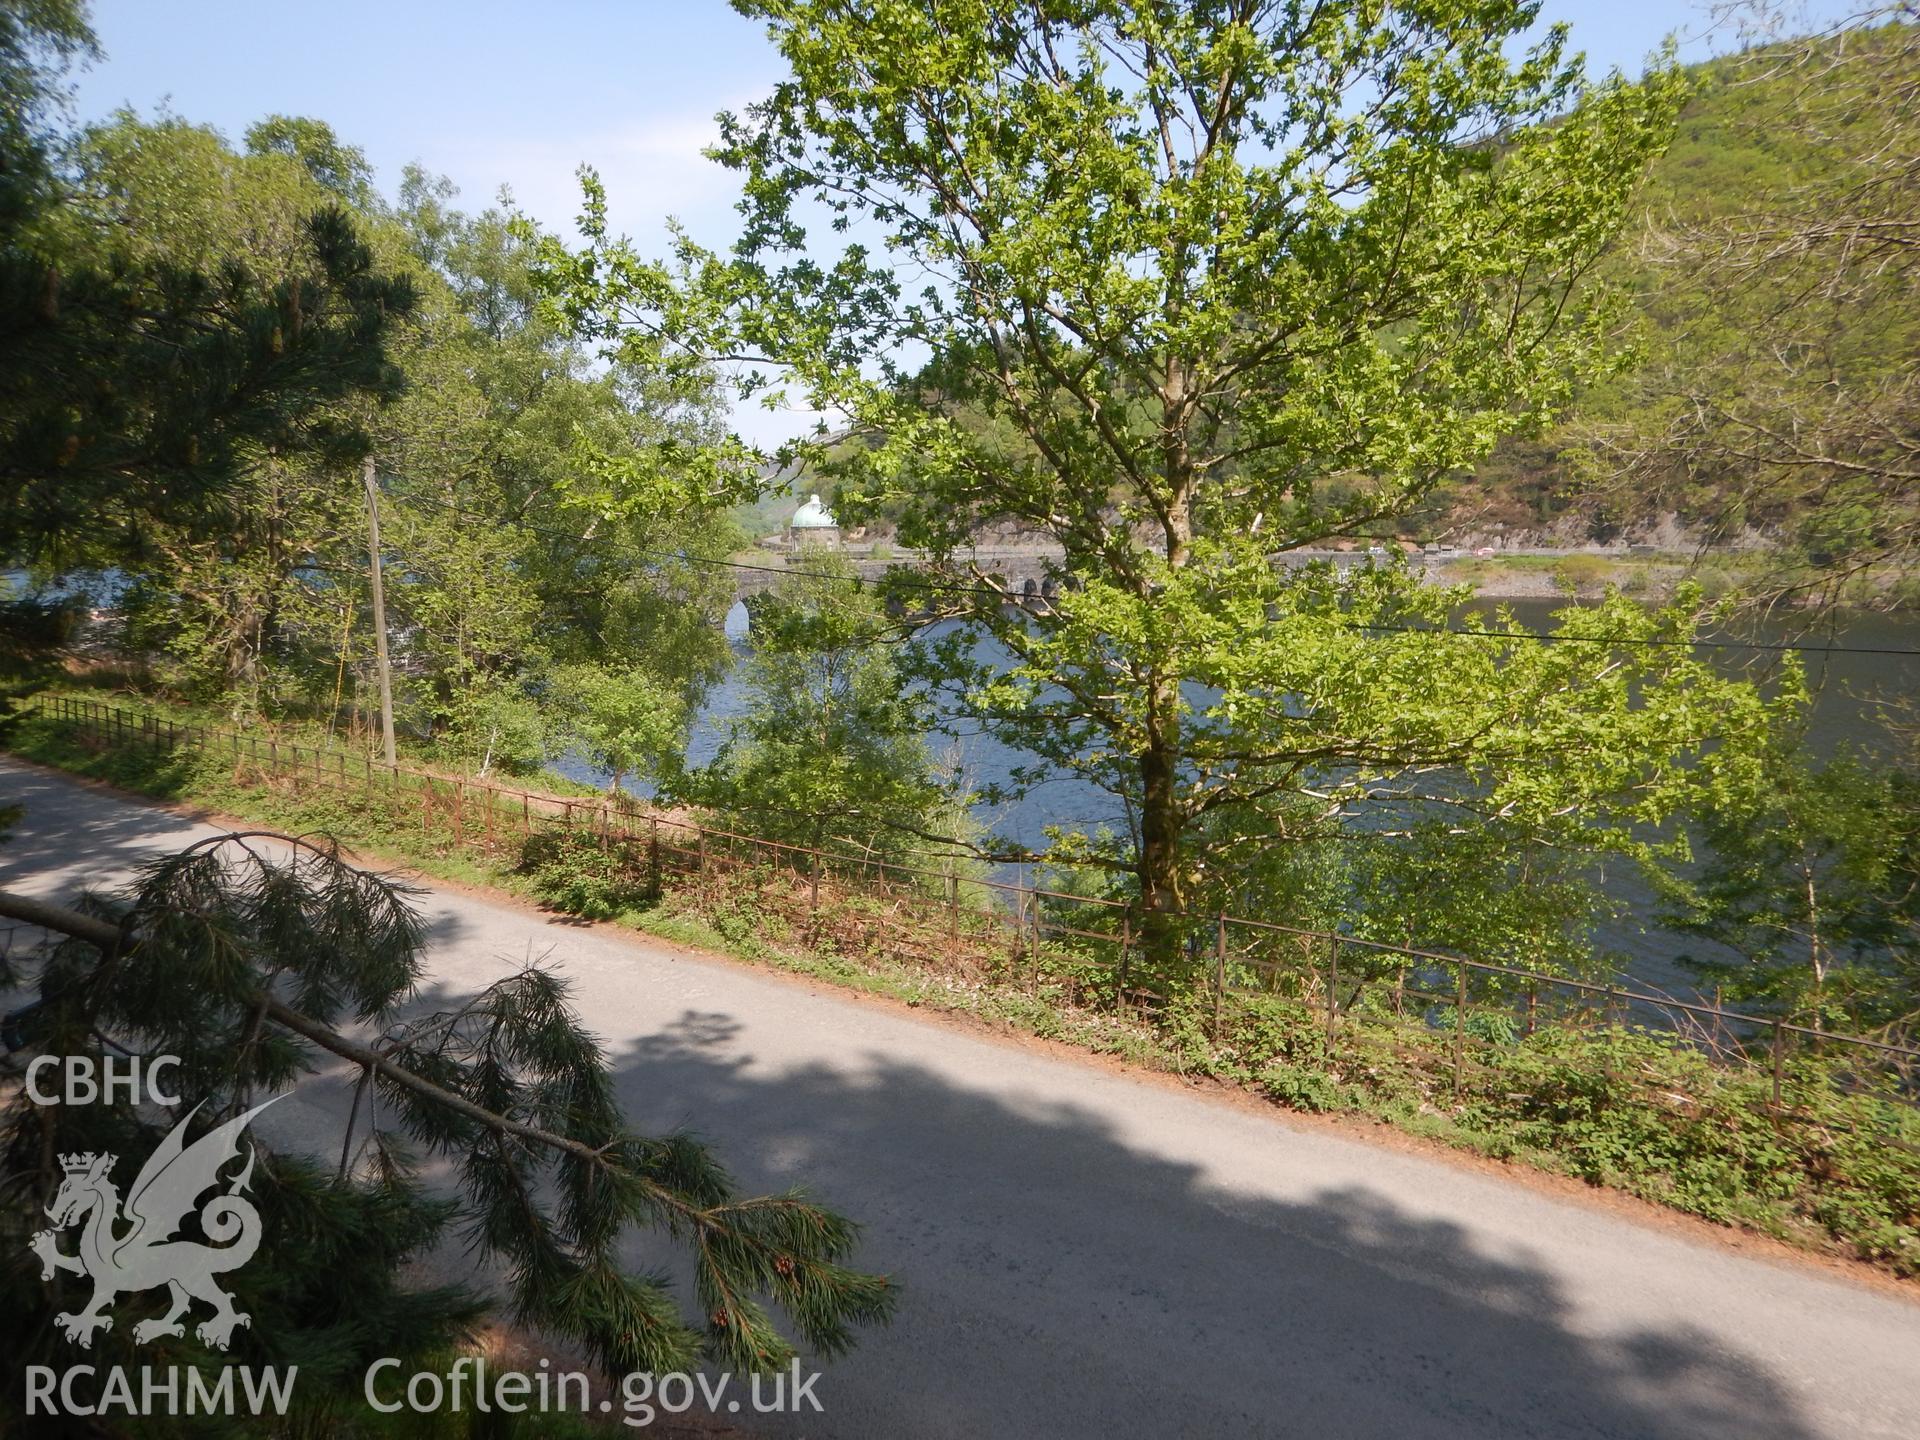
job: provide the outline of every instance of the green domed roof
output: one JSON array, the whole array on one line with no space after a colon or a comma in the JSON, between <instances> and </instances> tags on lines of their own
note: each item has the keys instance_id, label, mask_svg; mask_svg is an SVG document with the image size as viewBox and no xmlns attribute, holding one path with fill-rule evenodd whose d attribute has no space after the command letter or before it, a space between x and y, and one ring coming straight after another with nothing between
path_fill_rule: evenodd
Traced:
<instances>
[{"instance_id":1,"label":"green domed roof","mask_svg":"<svg viewBox=\"0 0 1920 1440\"><path fill-rule=\"evenodd\" d=\"M790 523L791 529L822 529L837 528L837 520L824 506L818 494L813 494L796 511Z\"/></svg>"}]
</instances>

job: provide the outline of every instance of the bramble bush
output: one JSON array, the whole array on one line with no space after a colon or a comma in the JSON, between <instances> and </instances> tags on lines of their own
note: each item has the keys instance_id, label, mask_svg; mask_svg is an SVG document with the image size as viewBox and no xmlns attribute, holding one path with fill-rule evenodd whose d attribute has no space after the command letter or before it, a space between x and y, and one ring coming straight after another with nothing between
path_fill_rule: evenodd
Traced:
<instances>
[{"instance_id":1,"label":"bramble bush","mask_svg":"<svg viewBox=\"0 0 1920 1440\"><path fill-rule=\"evenodd\" d=\"M1667 1036L1615 1026L1545 1026L1529 1037L1492 1011L1470 1017L1459 1099L1453 1097L1453 1031L1424 1021L1347 1013L1329 1049L1323 1012L1292 999L1235 995L1225 1005L1219 1038L1210 1036L1211 1009L1201 1001L1169 1007L1164 1027L1183 1068L1256 1089L1296 1109L1438 1119L1443 1137L1497 1157L1519 1159L1725 1224L1748 1226L1787 1240L1833 1246L1906 1275L1920 1275L1920 1114L1890 1091L1848 1094L1837 1087L1846 1063L1830 1056L1800 1055L1784 1066L1781 1116L1772 1114L1771 1075L1761 1066L1723 1065Z\"/></svg>"},{"instance_id":2,"label":"bramble bush","mask_svg":"<svg viewBox=\"0 0 1920 1440\"><path fill-rule=\"evenodd\" d=\"M519 871L530 879L535 895L554 908L589 919L611 919L646 909L658 896L658 887L644 864L639 864L623 845L605 843L598 837L563 831L539 831L527 839L522 846Z\"/></svg>"}]
</instances>

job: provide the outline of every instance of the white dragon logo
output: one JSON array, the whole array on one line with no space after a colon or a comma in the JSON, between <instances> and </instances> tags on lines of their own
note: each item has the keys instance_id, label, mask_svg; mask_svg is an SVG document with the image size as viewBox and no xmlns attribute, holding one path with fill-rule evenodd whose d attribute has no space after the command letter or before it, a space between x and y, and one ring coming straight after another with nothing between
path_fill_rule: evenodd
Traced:
<instances>
[{"instance_id":1,"label":"white dragon logo","mask_svg":"<svg viewBox=\"0 0 1920 1440\"><path fill-rule=\"evenodd\" d=\"M90 1349L95 1330L110 1330L114 1321L106 1312L117 1296L167 1286L172 1301L165 1316L140 1322L132 1332L137 1343L184 1335L181 1318L195 1298L214 1306L215 1313L195 1327L196 1337L215 1350L226 1350L234 1328L251 1323L213 1277L243 1266L257 1251L262 1226L255 1206L240 1195L250 1180L256 1154L249 1144L244 1170L198 1212L201 1228L212 1244L172 1239L202 1193L220 1183L219 1170L238 1153L238 1136L274 1099L221 1124L188 1147L183 1136L199 1105L167 1134L135 1178L123 1207L110 1175L118 1156L89 1153L60 1156L65 1178L47 1212L54 1227L38 1232L27 1247L41 1259L43 1281L60 1270L92 1277L95 1291L85 1310L55 1317L68 1340ZM75 1256L60 1252L57 1233L84 1219L86 1223ZM115 1226L125 1219L131 1227L116 1236Z\"/></svg>"}]
</instances>

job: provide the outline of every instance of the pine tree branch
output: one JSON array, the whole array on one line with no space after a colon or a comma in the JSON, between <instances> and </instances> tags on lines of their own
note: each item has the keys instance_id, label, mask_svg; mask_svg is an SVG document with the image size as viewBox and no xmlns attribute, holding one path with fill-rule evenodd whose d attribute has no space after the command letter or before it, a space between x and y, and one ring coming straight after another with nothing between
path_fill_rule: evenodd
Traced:
<instances>
[{"instance_id":1,"label":"pine tree branch","mask_svg":"<svg viewBox=\"0 0 1920 1440\"><path fill-rule=\"evenodd\" d=\"M126 920L0 890L0 918L24 922L99 951L103 959L89 970L56 953L68 1002L96 1000L109 973L131 987L122 999L136 1018L194 964L211 956L220 966L219 1001L248 1020L257 1017L353 1065L361 1075L355 1098L374 1077L391 1089L430 1143L451 1156L478 1150L500 1155L499 1173L468 1173L461 1188L487 1235L486 1247L525 1267L550 1251L549 1284L532 1274L519 1287L519 1308L585 1340L613 1369L689 1366L700 1349L757 1372L793 1353L752 1296L764 1295L785 1308L819 1354L835 1355L851 1345L851 1326L887 1320L898 1288L889 1277L844 1270L834 1263L852 1248L855 1226L793 1193L741 1201L701 1148L679 1137L656 1141L625 1130L597 1047L565 1008L565 981L537 969L488 988L493 1026L509 1026L535 1079L530 1088L490 1052L466 1061L352 1040L311 1010L331 1016L347 989L366 986L355 970L393 938L378 926L306 931L312 966L292 1004L272 994L263 959L215 923L224 915L256 942L286 935L287 916L229 915L226 903L254 896L246 887L224 890L212 846L236 840L257 865L262 862L243 837L226 836L153 865ZM709 1301L706 1333L669 1322L664 1281L619 1273L612 1249L627 1222L653 1225L694 1246L701 1297ZM534 1185L532 1157L509 1152L543 1150L556 1162L570 1241L562 1244L535 1210L514 1216L510 1234L498 1233L502 1180L528 1198ZM418 981L418 927L403 927L408 959L360 1003L363 1019L380 1014ZM272 873L265 894L300 908L339 902L337 885L306 886L292 870ZM392 898L392 882L343 867L329 851L316 856ZM514 1117L528 1095L535 1119L561 1114L560 1131ZM275 1084L291 1082L300 1066L289 1050L274 1068ZM477 1069L505 1083L464 1092ZM202 1057L219 1073L224 1057ZM556 1107L554 1085L568 1097Z\"/></svg>"},{"instance_id":2,"label":"pine tree branch","mask_svg":"<svg viewBox=\"0 0 1920 1440\"><path fill-rule=\"evenodd\" d=\"M349 1039L330 1027L271 997L261 997L267 1018L325 1050L453 1112L500 1133L506 1133L637 1180L657 1202L701 1227L719 1223L666 1189L616 1166L601 1150L544 1129L491 1111L400 1066L378 1051ZM90 943L110 957L120 952L127 939L118 926L57 904L0 890L0 915Z\"/></svg>"}]
</instances>

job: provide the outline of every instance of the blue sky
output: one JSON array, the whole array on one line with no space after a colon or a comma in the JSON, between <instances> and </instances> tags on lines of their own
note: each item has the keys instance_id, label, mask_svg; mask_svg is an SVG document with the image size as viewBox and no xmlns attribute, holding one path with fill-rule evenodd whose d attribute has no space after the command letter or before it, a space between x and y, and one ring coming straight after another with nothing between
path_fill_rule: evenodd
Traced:
<instances>
[{"instance_id":1,"label":"blue sky","mask_svg":"<svg viewBox=\"0 0 1920 1440\"><path fill-rule=\"evenodd\" d=\"M643 242L661 235L665 217L678 216L703 241L721 246L734 236L732 178L699 154L714 137L713 114L757 99L781 73L780 61L757 23L740 18L721 0L514 0L332 0L325 5L277 0L95 0L92 16L106 57L76 78L78 113L92 120L126 104L149 115L164 102L182 118L215 126L237 143L249 123L273 112L319 117L367 153L389 195L409 160L455 180L466 208L480 208L505 184L525 210L549 227L570 235L579 195L573 173L583 161L598 168L607 182L612 224ZM1679 32L1687 55L1706 54L1707 10L1655 0L1546 0L1543 20L1566 19L1594 68L1636 71L1669 32Z\"/></svg>"},{"instance_id":2,"label":"blue sky","mask_svg":"<svg viewBox=\"0 0 1920 1440\"><path fill-rule=\"evenodd\" d=\"M731 238L731 178L698 153L713 137L712 114L759 97L780 74L780 63L757 23L744 20L720 0L514 0L334 0L324 5L268 0L94 0L94 23L107 57L78 78L79 114L94 119L125 103L148 113L165 100L184 119L213 124L236 141L250 122L273 112L317 116L367 152L389 194L410 159L455 180L468 207L483 205L504 182L527 210L549 226L570 230L578 196L573 173L582 161L596 165L608 181L615 223L639 238L657 234L670 213L687 221L702 240ZM1543 18L1567 20L1595 68L1637 69L1668 31L1704 32L1706 9L1646 0L1548 0Z\"/></svg>"}]
</instances>

